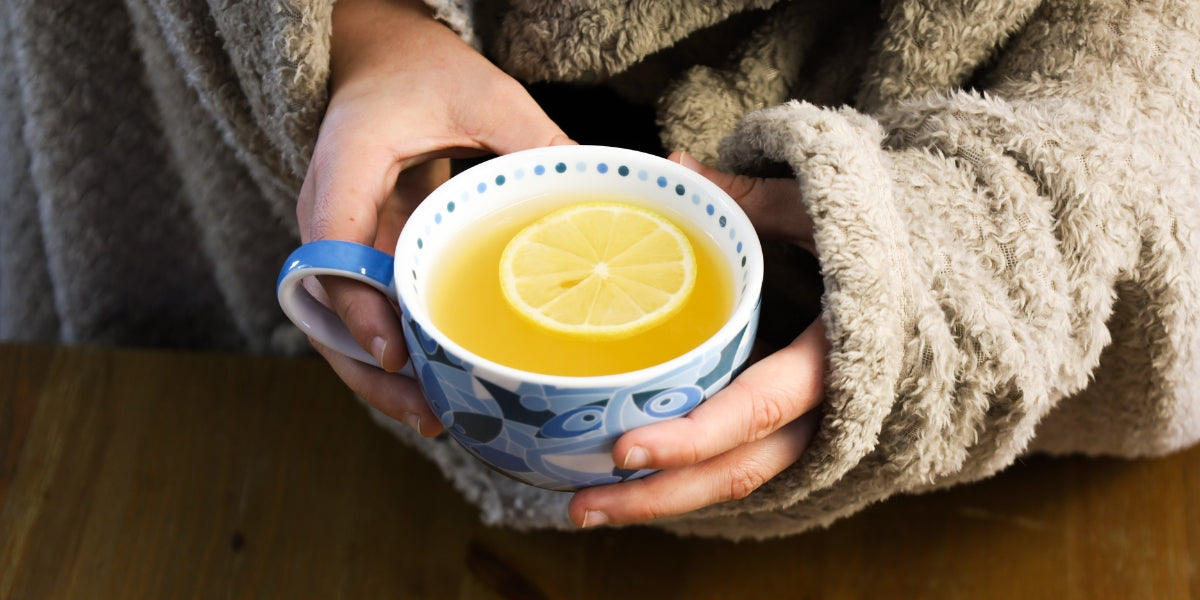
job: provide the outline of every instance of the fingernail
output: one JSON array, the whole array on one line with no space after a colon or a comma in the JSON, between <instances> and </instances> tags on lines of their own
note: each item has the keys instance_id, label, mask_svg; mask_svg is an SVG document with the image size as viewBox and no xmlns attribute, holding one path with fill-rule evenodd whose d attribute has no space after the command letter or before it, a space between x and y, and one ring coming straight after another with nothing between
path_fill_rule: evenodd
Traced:
<instances>
[{"instance_id":1,"label":"fingernail","mask_svg":"<svg viewBox=\"0 0 1200 600\"><path fill-rule=\"evenodd\" d=\"M681 152L679 158L679 164L691 170L698 172L700 171L703 165L696 159L686 152Z\"/></svg>"},{"instance_id":2,"label":"fingernail","mask_svg":"<svg viewBox=\"0 0 1200 600\"><path fill-rule=\"evenodd\" d=\"M609 517L603 512L595 510L588 510L585 513L581 528L588 528L603 525L609 522Z\"/></svg>"},{"instance_id":3,"label":"fingernail","mask_svg":"<svg viewBox=\"0 0 1200 600\"><path fill-rule=\"evenodd\" d=\"M387 345L387 341L383 336L378 336L373 338L370 345L371 347L371 353L382 369L384 365L384 356Z\"/></svg>"},{"instance_id":4,"label":"fingernail","mask_svg":"<svg viewBox=\"0 0 1200 600\"><path fill-rule=\"evenodd\" d=\"M414 413L405 413L403 418L404 422L419 434L421 434L421 417Z\"/></svg>"},{"instance_id":5,"label":"fingernail","mask_svg":"<svg viewBox=\"0 0 1200 600\"><path fill-rule=\"evenodd\" d=\"M649 455L646 449L640 446L634 446L629 450L624 458L622 468L628 470L640 469L646 466L649 461Z\"/></svg>"}]
</instances>

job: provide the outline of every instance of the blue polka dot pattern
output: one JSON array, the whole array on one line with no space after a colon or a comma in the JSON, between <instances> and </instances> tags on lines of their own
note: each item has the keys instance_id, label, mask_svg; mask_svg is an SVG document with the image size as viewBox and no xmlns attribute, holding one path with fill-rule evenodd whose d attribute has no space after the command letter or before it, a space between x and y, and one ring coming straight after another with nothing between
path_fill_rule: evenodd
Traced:
<instances>
[{"instance_id":1,"label":"blue polka dot pattern","mask_svg":"<svg viewBox=\"0 0 1200 600\"><path fill-rule=\"evenodd\" d=\"M598 175L607 175L610 171L623 178L636 173L637 180L648 183L656 195L659 190L666 190L672 199L688 197L693 205L702 208L705 214L716 219L717 225L721 228L728 228L728 238L734 242L737 254L742 255L741 264L744 269L747 261L742 241L738 239L736 231L732 228L726 215L718 215L714 204L702 202L703 198L700 192L689 193L684 183L672 182L667 174L653 175L646 169L639 169L635 171L628 165L617 165L614 169L608 162L598 162L589 168ZM510 173L498 173L488 176L495 185L495 189L499 189L512 181L518 181L523 179L527 169L537 176L543 176L549 173L566 174L570 168L566 162L558 162L553 164L536 164L515 169ZM480 180L474 187L475 194L481 196L491 193L488 183ZM583 173L588 173L589 164L581 161L574 164L574 170ZM445 207L446 216L455 214L458 205L451 200ZM470 189L462 191L460 203L466 203L472 195ZM440 225L445 218L442 213L436 213L433 217L433 225ZM417 239L417 249L423 249L425 245L423 239ZM427 223L425 229L427 235L433 233ZM743 270L743 280L748 273ZM415 271L412 278L416 279Z\"/></svg>"}]
</instances>

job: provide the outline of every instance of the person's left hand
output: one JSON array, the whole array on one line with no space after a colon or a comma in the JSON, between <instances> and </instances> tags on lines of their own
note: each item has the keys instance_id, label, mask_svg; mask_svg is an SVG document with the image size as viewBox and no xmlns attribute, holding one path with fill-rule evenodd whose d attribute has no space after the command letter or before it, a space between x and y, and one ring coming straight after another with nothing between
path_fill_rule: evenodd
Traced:
<instances>
[{"instance_id":1,"label":"person's left hand","mask_svg":"<svg viewBox=\"0 0 1200 600\"><path fill-rule=\"evenodd\" d=\"M582 490L573 497L568 508L571 520L581 527L636 523L685 513L726 501L743 498L795 462L808 444L817 424L817 406L823 401L823 382L829 347L823 323L819 318L789 345L751 365L726 387L685 416L636 429L619 438L612 453L615 463L623 469L661 469L645 478ZM730 175L708 167L679 152L670 158L704 175L725 190L741 205L762 237L785 240L813 252L812 223L801 202L795 179L762 179Z\"/></svg>"}]
</instances>

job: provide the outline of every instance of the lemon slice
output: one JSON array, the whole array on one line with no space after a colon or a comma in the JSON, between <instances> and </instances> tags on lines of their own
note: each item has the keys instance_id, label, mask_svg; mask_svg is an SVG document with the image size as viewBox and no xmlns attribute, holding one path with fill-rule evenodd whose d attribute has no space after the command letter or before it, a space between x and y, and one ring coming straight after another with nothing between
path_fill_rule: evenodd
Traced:
<instances>
[{"instance_id":1,"label":"lemon slice","mask_svg":"<svg viewBox=\"0 0 1200 600\"><path fill-rule=\"evenodd\" d=\"M694 252L684 232L664 217L646 209L620 203L598 202L573 205L553 212L520 230L503 250L500 262L500 281L504 296L519 314L545 329L585 339L617 339L640 333L667 320L682 308L695 283L696 263Z\"/></svg>"}]
</instances>

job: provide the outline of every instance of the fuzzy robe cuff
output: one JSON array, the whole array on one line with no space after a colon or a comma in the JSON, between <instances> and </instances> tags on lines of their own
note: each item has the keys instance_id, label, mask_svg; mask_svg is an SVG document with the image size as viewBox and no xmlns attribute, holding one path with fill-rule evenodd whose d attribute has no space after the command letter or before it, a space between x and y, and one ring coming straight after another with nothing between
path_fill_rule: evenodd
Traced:
<instances>
[{"instance_id":1,"label":"fuzzy robe cuff","mask_svg":"<svg viewBox=\"0 0 1200 600\"><path fill-rule=\"evenodd\" d=\"M1181 232L1180 217L1196 224L1197 211L1184 200L1192 176L1172 176L1175 159L1129 150L1169 135L1156 126L1118 121L1072 102L1012 103L964 94L911 104L879 116L883 126L850 110L834 111L794 102L748 116L721 149L732 170L755 172L766 162L785 162L795 170L803 199L815 223L815 239L826 284L825 312L831 342L825 418L803 460L741 503L715 507L666 526L682 532L739 537L773 536L827 523L895 493L917 492L989 476L1027 451L1037 432L1039 450L1127 455L1157 455L1194 443L1200 435L1198 415L1197 255L1192 234ZM1098 186L1098 165L1115 170ZM1088 385L1096 371L1105 385ZM1174 193L1153 192L1173 183Z\"/></svg>"}]
</instances>

